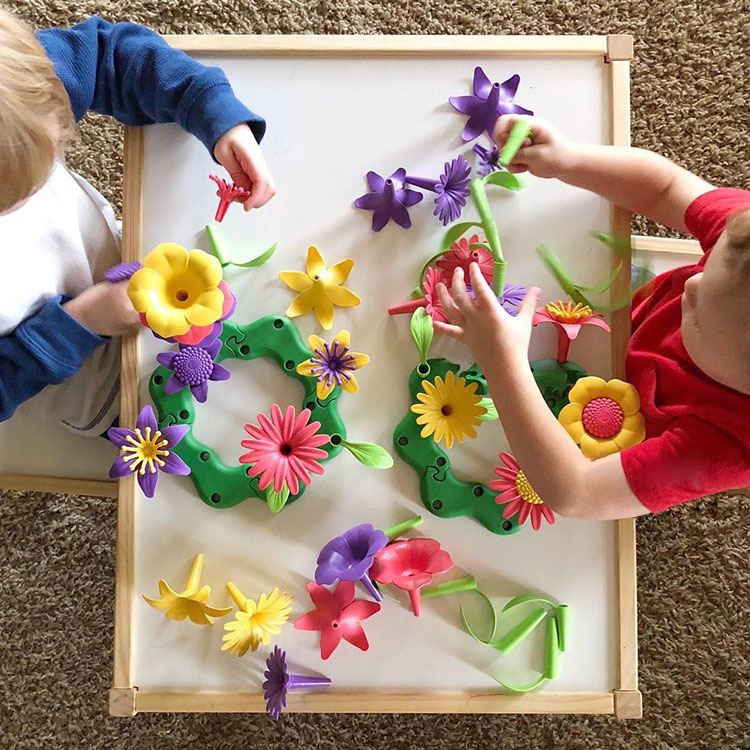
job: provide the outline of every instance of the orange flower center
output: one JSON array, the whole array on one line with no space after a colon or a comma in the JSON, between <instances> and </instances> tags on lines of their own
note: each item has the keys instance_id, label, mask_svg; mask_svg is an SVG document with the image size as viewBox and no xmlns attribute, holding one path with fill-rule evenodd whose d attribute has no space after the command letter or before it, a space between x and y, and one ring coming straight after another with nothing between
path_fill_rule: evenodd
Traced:
<instances>
[{"instance_id":1,"label":"orange flower center","mask_svg":"<svg viewBox=\"0 0 750 750\"><path fill-rule=\"evenodd\" d=\"M531 485L522 470L519 471L515 479L515 487L521 499L530 504L535 505L541 504L543 502Z\"/></svg>"},{"instance_id":2,"label":"orange flower center","mask_svg":"<svg viewBox=\"0 0 750 750\"><path fill-rule=\"evenodd\" d=\"M557 322L573 324L592 316L592 310L589 306L578 303L557 301L556 303L549 303L544 307L547 311Z\"/></svg>"},{"instance_id":3,"label":"orange flower center","mask_svg":"<svg viewBox=\"0 0 750 750\"><path fill-rule=\"evenodd\" d=\"M624 421L624 415L622 409L618 403L609 397L600 397L591 400L584 408L582 414L582 423L586 432L593 437L601 439L610 439L617 435L621 429Z\"/></svg>"}]
</instances>

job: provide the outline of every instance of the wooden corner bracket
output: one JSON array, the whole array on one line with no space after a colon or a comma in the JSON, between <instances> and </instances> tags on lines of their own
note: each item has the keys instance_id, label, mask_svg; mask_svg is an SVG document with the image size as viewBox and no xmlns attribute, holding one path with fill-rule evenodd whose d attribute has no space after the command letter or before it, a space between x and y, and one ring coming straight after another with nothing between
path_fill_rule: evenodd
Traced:
<instances>
[{"instance_id":1,"label":"wooden corner bracket","mask_svg":"<svg viewBox=\"0 0 750 750\"><path fill-rule=\"evenodd\" d=\"M137 714L136 707L136 700L137 688L132 687L126 688L111 688L109 691L109 712L110 716L119 717L133 717Z\"/></svg>"},{"instance_id":2,"label":"wooden corner bracket","mask_svg":"<svg viewBox=\"0 0 750 750\"><path fill-rule=\"evenodd\" d=\"M619 61L629 61L633 59L634 55L634 43L633 36L626 34L611 34L607 36L607 52L605 58L606 62Z\"/></svg>"},{"instance_id":3,"label":"wooden corner bracket","mask_svg":"<svg viewBox=\"0 0 750 750\"><path fill-rule=\"evenodd\" d=\"M617 719L638 719L642 718L642 693L638 690L631 690L617 689L613 691L614 699L614 714Z\"/></svg>"}]
</instances>

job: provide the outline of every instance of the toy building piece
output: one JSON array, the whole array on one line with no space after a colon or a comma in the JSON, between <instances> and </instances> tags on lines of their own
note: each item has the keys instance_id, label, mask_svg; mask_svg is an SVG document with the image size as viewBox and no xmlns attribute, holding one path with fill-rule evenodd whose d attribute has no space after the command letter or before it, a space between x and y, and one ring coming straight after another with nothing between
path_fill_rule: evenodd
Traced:
<instances>
[{"instance_id":1,"label":"toy building piece","mask_svg":"<svg viewBox=\"0 0 750 750\"><path fill-rule=\"evenodd\" d=\"M579 303L556 301L536 309L532 324L535 326L542 323L553 323L558 331L557 361L563 363L567 361L570 343L577 338L583 325L594 325L610 333L610 328L599 313L594 312L589 306Z\"/></svg>"},{"instance_id":2,"label":"toy building piece","mask_svg":"<svg viewBox=\"0 0 750 750\"><path fill-rule=\"evenodd\" d=\"M335 387L340 387L350 393L354 394L358 392L359 388L354 372L369 363L370 359L368 355L352 351L349 331L343 330L333 338L333 342L330 345L320 337L314 334L308 338L308 344L313 353L312 357L297 365L297 372L307 377L315 377L317 384L317 396L321 399L327 398Z\"/></svg>"},{"instance_id":3,"label":"toy building piece","mask_svg":"<svg viewBox=\"0 0 750 750\"><path fill-rule=\"evenodd\" d=\"M374 171L369 171L366 176L367 181L370 191L356 199L354 203L355 207L365 210L373 211L372 222L372 229L377 232L381 230L392 220L404 229L410 228L411 220L407 209L422 200L423 194L405 187L406 179L406 172L405 168L399 168L386 179Z\"/></svg>"},{"instance_id":4,"label":"toy building piece","mask_svg":"<svg viewBox=\"0 0 750 750\"><path fill-rule=\"evenodd\" d=\"M189 389L195 400L203 404L207 399L209 381L221 381L228 380L231 372L215 361L218 355L222 345L218 337L209 336L198 345L188 345L180 344L178 352L171 351L159 353L155 359L162 365L173 372L165 386L165 392L170 395L176 393L185 388Z\"/></svg>"},{"instance_id":5,"label":"toy building piece","mask_svg":"<svg viewBox=\"0 0 750 750\"><path fill-rule=\"evenodd\" d=\"M499 163L504 167L508 166L531 133L532 131L532 125L528 121L520 120L514 124L508 137L501 153Z\"/></svg>"},{"instance_id":6,"label":"toy building piece","mask_svg":"<svg viewBox=\"0 0 750 750\"><path fill-rule=\"evenodd\" d=\"M222 267L232 266L246 269L259 267L267 262L273 255L277 249L278 243L274 242L268 249L256 257L248 261L237 261L229 260L225 257L223 249L227 242L218 226L209 224L205 226L206 233L210 242L212 251L219 260Z\"/></svg>"},{"instance_id":7,"label":"toy building piece","mask_svg":"<svg viewBox=\"0 0 750 750\"><path fill-rule=\"evenodd\" d=\"M328 687L332 684L330 678L318 676L311 676L290 674L287 667L286 652L275 645L266 661L265 680L262 684L267 713L275 720L279 718L287 702L287 693L291 690L314 689Z\"/></svg>"},{"instance_id":8,"label":"toy building piece","mask_svg":"<svg viewBox=\"0 0 750 750\"><path fill-rule=\"evenodd\" d=\"M225 180L215 175L209 175L209 179L216 183L218 189L216 195L220 198L215 217L215 221L220 222L223 220L230 205L236 201L242 202L251 196L251 192Z\"/></svg>"},{"instance_id":9,"label":"toy building piece","mask_svg":"<svg viewBox=\"0 0 750 750\"><path fill-rule=\"evenodd\" d=\"M151 606L163 612L168 619L179 621L189 618L196 625L208 625L213 624L215 618L222 617L232 611L231 607L219 608L208 605L210 594L210 585L200 586L200 579L204 558L203 554L198 554L194 559L190 574L184 590L179 593L175 592L164 579L160 580L158 585L161 598L155 599L143 596L144 600Z\"/></svg>"},{"instance_id":10,"label":"toy building piece","mask_svg":"<svg viewBox=\"0 0 750 750\"><path fill-rule=\"evenodd\" d=\"M437 179L416 177L407 175L405 179L405 183L436 193L434 213L444 225L457 220L460 216L468 195L471 169L462 154L450 161L445 162L443 174Z\"/></svg>"}]
</instances>

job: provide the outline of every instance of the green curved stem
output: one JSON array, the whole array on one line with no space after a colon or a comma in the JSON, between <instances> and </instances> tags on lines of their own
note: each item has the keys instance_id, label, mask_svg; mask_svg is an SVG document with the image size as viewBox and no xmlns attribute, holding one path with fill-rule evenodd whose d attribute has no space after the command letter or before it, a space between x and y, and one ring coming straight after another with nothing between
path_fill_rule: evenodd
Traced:
<instances>
[{"instance_id":1,"label":"green curved stem","mask_svg":"<svg viewBox=\"0 0 750 750\"><path fill-rule=\"evenodd\" d=\"M502 295L504 284L506 268L506 263L504 259L496 223L491 213L486 194L484 182L481 178L474 178L470 184L470 190L481 219L481 224L490 247L494 260L492 287L496 296Z\"/></svg>"}]
</instances>

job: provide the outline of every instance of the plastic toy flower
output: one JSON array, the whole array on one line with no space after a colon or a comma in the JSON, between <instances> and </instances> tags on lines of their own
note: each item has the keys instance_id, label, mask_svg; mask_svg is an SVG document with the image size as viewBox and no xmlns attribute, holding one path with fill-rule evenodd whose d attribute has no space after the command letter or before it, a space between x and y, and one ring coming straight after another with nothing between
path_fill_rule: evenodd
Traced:
<instances>
[{"instance_id":1,"label":"plastic toy flower","mask_svg":"<svg viewBox=\"0 0 750 750\"><path fill-rule=\"evenodd\" d=\"M259 425L245 424L245 430L252 438L241 442L242 447L250 450L239 458L241 464L253 464L247 474L252 477L260 475L259 488L264 491L273 481L274 492L280 493L286 484L292 494L297 494L300 481L307 486L311 481L310 473L323 474L325 469L316 461L326 457L328 453L318 447L329 441L329 436L317 433L321 422L309 422L311 411L305 408L296 416L294 406L289 406L283 416L278 404L272 404L269 418L262 414L257 415Z\"/></svg>"},{"instance_id":2,"label":"plastic toy flower","mask_svg":"<svg viewBox=\"0 0 750 750\"><path fill-rule=\"evenodd\" d=\"M239 610L233 621L225 624L222 651L228 650L239 657L243 657L248 650L256 651L260 644L267 645L272 637L280 632L280 626L288 622L291 611L292 597L276 588L269 594L262 593L257 601L245 597L232 582L226 584L227 589Z\"/></svg>"},{"instance_id":3,"label":"plastic toy flower","mask_svg":"<svg viewBox=\"0 0 750 750\"><path fill-rule=\"evenodd\" d=\"M404 179L407 183L436 193L434 214L446 225L460 217L463 208L466 204L466 199L469 194L470 168L464 157L460 155L449 162L445 162L443 173L438 180L433 179L408 176Z\"/></svg>"},{"instance_id":4,"label":"plastic toy flower","mask_svg":"<svg viewBox=\"0 0 750 750\"><path fill-rule=\"evenodd\" d=\"M306 273L288 271L279 273L281 280L290 288L298 294L286 311L286 315L293 318L306 314L312 310L321 326L326 330L331 330L334 317L334 305L344 307L356 306L360 304L360 300L354 293L342 286L348 277L353 266L353 260L347 259L338 263L327 269L323 259L316 247L310 247L308 251Z\"/></svg>"},{"instance_id":5,"label":"plastic toy flower","mask_svg":"<svg viewBox=\"0 0 750 750\"><path fill-rule=\"evenodd\" d=\"M500 492L496 498L497 504L506 504L502 514L507 520L518 513L518 525L523 525L530 516L532 528L536 531L540 529L542 517L546 519L550 525L555 524L555 517L552 511L542 500L534 490L514 457L503 451L499 456L504 465L494 467L493 471L500 479L489 482L490 489Z\"/></svg>"},{"instance_id":6,"label":"plastic toy flower","mask_svg":"<svg viewBox=\"0 0 750 750\"><path fill-rule=\"evenodd\" d=\"M246 190L234 184L230 184L225 180L215 175L209 175L209 179L215 182L218 188L216 194L219 198L219 203L215 217L216 222L221 222L225 216L229 207L233 202L246 200L251 194L249 190Z\"/></svg>"},{"instance_id":7,"label":"plastic toy flower","mask_svg":"<svg viewBox=\"0 0 750 750\"><path fill-rule=\"evenodd\" d=\"M442 279L441 273L436 269L431 267L427 269L424 280L422 284L423 296L417 299L391 306L388 311L390 315L410 314L420 307L424 307L426 311L434 321L447 322L447 318L444 313L436 289L437 285Z\"/></svg>"},{"instance_id":8,"label":"plastic toy flower","mask_svg":"<svg viewBox=\"0 0 750 750\"><path fill-rule=\"evenodd\" d=\"M645 422L640 410L640 399L633 385L617 379L607 382L598 377L588 376L578 380L569 393L569 403L560 412L558 420L575 441L579 443L584 456L591 459L597 459L636 445L645 438Z\"/></svg>"},{"instance_id":9,"label":"plastic toy flower","mask_svg":"<svg viewBox=\"0 0 750 750\"><path fill-rule=\"evenodd\" d=\"M556 326L558 333L557 362L563 363L567 361L570 344L578 335L582 326L587 325L595 325L609 332L610 328L599 313L594 313L589 306L579 303L558 301L549 303L545 306L536 309L533 321L533 325L549 322Z\"/></svg>"},{"instance_id":10,"label":"plastic toy flower","mask_svg":"<svg viewBox=\"0 0 750 750\"><path fill-rule=\"evenodd\" d=\"M156 360L162 365L173 371L165 386L165 392L170 395L189 387L192 394L198 402L204 403L207 398L208 381L219 381L229 379L230 373L226 368L215 362L222 345L218 338L213 338L207 343L196 346L180 345L178 352L165 352L157 354Z\"/></svg>"},{"instance_id":11,"label":"plastic toy flower","mask_svg":"<svg viewBox=\"0 0 750 750\"><path fill-rule=\"evenodd\" d=\"M463 443L465 435L471 439L477 437L474 427L482 423L478 417L486 412L485 408L478 405L482 397L476 393L477 383L467 384L463 377L456 380L453 372L449 371L444 379L438 375L433 382L424 379L422 385L424 390L416 395L420 403L411 405L411 411L418 415L417 424L423 425L421 432L422 437L432 436L436 443L444 441L447 449L452 447L454 440Z\"/></svg>"},{"instance_id":12,"label":"plastic toy flower","mask_svg":"<svg viewBox=\"0 0 750 750\"><path fill-rule=\"evenodd\" d=\"M518 307L526 295L528 288L522 285L509 284L505 284L503 288L503 294L498 296L498 300L506 311L511 315L515 317L518 313Z\"/></svg>"},{"instance_id":13,"label":"plastic toy flower","mask_svg":"<svg viewBox=\"0 0 750 750\"><path fill-rule=\"evenodd\" d=\"M451 570L453 563L450 555L442 549L437 541L425 538L416 538L392 543L377 554L370 572L373 580L383 584L393 583L399 589L409 592L413 612L415 616L419 616L421 611L420 589L430 584L435 575Z\"/></svg>"},{"instance_id":14,"label":"plastic toy flower","mask_svg":"<svg viewBox=\"0 0 750 750\"><path fill-rule=\"evenodd\" d=\"M499 149L493 144L490 150L479 144L475 144L472 149L477 156L479 162L477 168L477 172L480 177L484 177L494 171L502 169L499 163L500 155Z\"/></svg>"},{"instance_id":15,"label":"plastic toy flower","mask_svg":"<svg viewBox=\"0 0 750 750\"><path fill-rule=\"evenodd\" d=\"M331 686L331 678L288 674L286 658L286 652L275 645L266 661L265 680L262 684L267 713L277 721L286 705L286 698L288 690L320 688Z\"/></svg>"},{"instance_id":16,"label":"plastic toy flower","mask_svg":"<svg viewBox=\"0 0 750 750\"><path fill-rule=\"evenodd\" d=\"M355 200L354 204L357 208L373 211L372 224L373 231L380 231L391 220L406 230L412 225L407 209L421 201L423 197L421 193L405 187L406 173L405 168L399 168L389 177L384 179L381 175L371 170L367 173L366 178L371 192L364 194Z\"/></svg>"},{"instance_id":17,"label":"plastic toy flower","mask_svg":"<svg viewBox=\"0 0 750 750\"><path fill-rule=\"evenodd\" d=\"M370 579L368 572L373 563L374 555L388 544L389 538L383 530L375 530L372 524L366 523L352 528L340 536L334 538L323 547L317 559L315 579L318 584L332 584L339 580L360 581L376 601L382 601L382 596Z\"/></svg>"},{"instance_id":18,"label":"plastic toy flower","mask_svg":"<svg viewBox=\"0 0 750 750\"><path fill-rule=\"evenodd\" d=\"M297 372L302 375L317 378L317 396L321 399L326 399L337 385L346 391L350 393L358 393L359 387L354 372L369 363L370 359L368 355L352 351L350 347L350 333L345 330L338 334L330 345L317 335L311 335L308 340L309 346L313 353L313 357L297 365Z\"/></svg>"},{"instance_id":19,"label":"plastic toy flower","mask_svg":"<svg viewBox=\"0 0 750 750\"><path fill-rule=\"evenodd\" d=\"M480 241L478 235L473 235L469 238L462 238L450 245L450 251L437 260L436 265L441 270L440 280L450 287L455 269L460 266L463 270L465 279L469 278L470 264L478 263L482 274L488 284L491 284L493 275L493 257L490 251L482 247L476 247Z\"/></svg>"},{"instance_id":20,"label":"plastic toy flower","mask_svg":"<svg viewBox=\"0 0 750 750\"><path fill-rule=\"evenodd\" d=\"M104 275L105 279L111 283L118 283L129 280L135 273L143 267L142 263L138 262L124 262L116 265L107 270Z\"/></svg>"},{"instance_id":21,"label":"plastic toy flower","mask_svg":"<svg viewBox=\"0 0 750 750\"><path fill-rule=\"evenodd\" d=\"M138 415L135 430L118 427L108 429L107 436L112 443L120 449L120 455L112 465L109 471L110 478L120 478L135 472L141 489L146 497L153 497L160 472L177 475L189 475L190 470L183 460L173 452L173 448L180 442L189 429L189 425L179 424L159 429L152 407L146 404Z\"/></svg>"},{"instance_id":22,"label":"plastic toy flower","mask_svg":"<svg viewBox=\"0 0 750 750\"><path fill-rule=\"evenodd\" d=\"M186 334L192 326L209 326L221 318L225 295L219 287L222 277L222 270L218 259L200 250L189 251L174 242L157 245L143 260L143 268L135 272L128 283L128 296L137 311L145 315L147 326L164 338Z\"/></svg>"},{"instance_id":23,"label":"plastic toy flower","mask_svg":"<svg viewBox=\"0 0 750 750\"><path fill-rule=\"evenodd\" d=\"M485 131L492 138L495 124L501 115L510 114L521 114L534 115L530 111L513 102L521 78L517 74L512 76L502 83L491 83L481 67L477 66L474 71L473 86L473 95L448 98L450 103L459 113L470 115L462 133L462 140L471 141Z\"/></svg>"},{"instance_id":24,"label":"plastic toy flower","mask_svg":"<svg viewBox=\"0 0 750 750\"><path fill-rule=\"evenodd\" d=\"M341 642L342 638L363 651L370 649L361 622L380 611L381 605L375 602L354 599L354 582L342 580L332 592L314 582L307 583L307 589L315 608L295 621L294 629L310 631L320 631L320 650L322 659L328 659Z\"/></svg>"},{"instance_id":25,"label":"plastic toy flower","mask_svg":"<svg viewBox=\"0 0 750 750\"><path fill-rule=\"evenodd\" d=\"M164 579L160 580L158 585L161 599L154 599L144 596L144 600L151 606L163 612L168 619L179 621L189 618L196 625L208 625L213 624L214 618L223 617L231 611L232 607L222 608L213 607L207 604L210 594L210 585L200 587L200 579L203 563L203 554L197 554L194 560L185 589L180 593L175 592Z\"/></svg>"}]
</instances>

